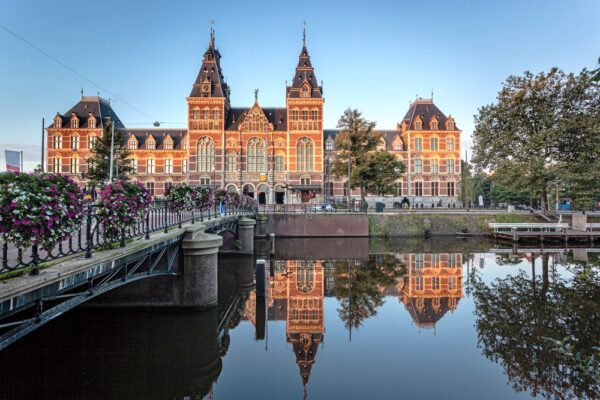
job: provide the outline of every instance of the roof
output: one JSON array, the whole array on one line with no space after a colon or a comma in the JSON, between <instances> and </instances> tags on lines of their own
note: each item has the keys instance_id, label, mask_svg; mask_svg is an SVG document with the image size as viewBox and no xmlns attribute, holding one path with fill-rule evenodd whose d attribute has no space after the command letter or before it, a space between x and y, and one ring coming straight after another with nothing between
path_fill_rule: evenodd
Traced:
<instances>
[{"instance_id":1,"label":"roof","mask_svg":"<svg viewBox=\"0 0 600 400\"><path fill-rule=\"evenodd\" d=\"M393 150L393 143L397 137L401 139L400 132L396 130L374 130L374 132L381 134L384 139L386 143L386 150L390 151ZM325 129L323 132L323 141L324 145L328 140L335 140L335 137L342 131L339 129Z\"/></svg>"},{"instance_id":2,"label":"roof","mask_svg":"<svg viewBox=\"0 0 600 400\"><path fill-rule=\"evenodd\" d=\"M118 129L124 136L124 147L126 147L130 136L132 135L138 140L138 148L143 148L148 138L152 137L156 141L155 149L159 150L164 149L164 141L169 134L173 141L173 149L177 150L181 149L181 143L184 136L188 131L184 129L158 129L138 128L134 129L122 128Z\"/></svg>"},{"instance_id":3,"label":"roof","mask_svg":"<svg viewBox=\"0 0 600 400\"><path fill-rule=\"evenodd\" d=\"M273 126L275 131L287 131L287 108L279 108L269 107L265 108L261 107L261 109L269 121ZM246 108L230 108L227 117L225 124L225 130L238 130L241 123L242 123L245 116L252 107Z\"/></svg>"},{"instance_id":4,"label":"roof","mask_svg":"<svg viewBox=\"0 0 600 400\"><path fill-rule=\"evenodd\" d=\"M190 97L203 97L202 90L202 84L210 84L210 97L222 97L229 98L230 89L225 82L220 64L220 60L221 56L219 51L215 48L214 41L214 32L211 28L211 33L208 47L203 56L203 61L195 82L193 85Z\"/></svg>"},{"instance_id":5,"label":"roof","mask_svg":"<svg viewBox=\"0 0 600 400\"><path fill-rule=\"evenodd\" d=\"M407 123L409 127L413 127L413 122L416 117L420 116L422 123L422 130L429 131L429 122L434 117L438 117L439 127L445 127L446 122L449 117L448 117L434 104L432 99L417 98L410 105L408 110L403 119Z\"/></svg>"},{"instance_id":6,"label":"roof","mask_svg":"<svg viewBox=\"0 0 600 400\"><path fill-rule=\"evenodd\" d=\"M431 298L427 298L423 299L423 309L419 310L416 306L417 297L410 297L409 303L405 305L415 324L422 328L433 328L438 321L451 309L449 306L449 297L444 297L440 298L440 304L438 308L433 307L432 300Z\"/></svg>"},{"instance_id":7,"label":"roof","mask_svg":"<svg viewBox=\"0 0 600 400\"><path fill-rule=\"evenodd\" d=\"M124 128L123 124L112 108L109 101L98 96L82 96L81 100L65 113L63 114L57 113L62 119L62 127L68 127L73 116L76 115L79 120L79 127L85 127L91 113L96 118L96 128L104 128L105 124L105 118L110 117L111 121L115 121L115 128ZM53 122L48 128L54 128L54 119Z\"/></svg>"},{"instance_id":8,"label":"roof","mask_svg":"<svg viewBox=\"0 0 600 400\"><path fill-rule=\"evenodd\" d=\"M305 40L304 40L302 49L300 53L298 62L292 84L286 88L287 96L291 98L301 98L301 88L306 84L310 87L310 98L322 98L322 86L318 86L318 81L315 74L306 45Z\"/></svg>"}]
</instances>

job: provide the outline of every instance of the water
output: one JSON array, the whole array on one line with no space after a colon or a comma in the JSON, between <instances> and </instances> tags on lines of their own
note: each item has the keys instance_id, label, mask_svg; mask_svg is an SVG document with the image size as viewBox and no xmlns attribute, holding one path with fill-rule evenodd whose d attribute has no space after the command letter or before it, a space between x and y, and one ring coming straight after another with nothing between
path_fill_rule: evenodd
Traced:
<instances>
[{"instance_id":1,"label":"water","mask_svg":"<svg viewBox=\"0 0 600 400\"><path fill-rule=\"evenodd\" d=\"M269 261L264 241L257 243L261 257L267 258L267 282L264 297L252 287L253 261L241 258L221 259L219 308L204 312L157 308L121 308L89 307L77 309L42 328L0 353L1 397L8 399L127 399L134 398L159 399L320 399L411 398L477 399L598 398L600 387L578 369L573 358L555 351L547 337L561 339L572 334L576 348L586 356L600 343L600 284L598 254L579 249L569 254L552 253L543 256L495 254L490 242L434 239L387 241L360 239L277 240L275 258Z\"/></svg>"}]
</instances>

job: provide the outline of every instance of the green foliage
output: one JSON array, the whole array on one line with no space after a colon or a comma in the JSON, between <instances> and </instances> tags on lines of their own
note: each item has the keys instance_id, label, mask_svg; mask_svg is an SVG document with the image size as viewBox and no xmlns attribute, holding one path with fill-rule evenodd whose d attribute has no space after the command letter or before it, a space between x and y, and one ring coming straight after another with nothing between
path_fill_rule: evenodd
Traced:
<instances>
[{"instance_id":1,"label":"green foliage","mask_svg":"<svg viewBox=\"0 0 600 400\"><path fill-rule=\"evenodd\" d=\"M591 74L585 69L579 75L565 73L554 68L547 73L533 74L527 71L521 76L509 76L498 95L496 103L481 107L475 119L474 146L474 162L479 168L492 170L505 186L519 196L527 192L538 197L544 210L548 208L546 197L550 186L559 183L580 208L591 207L590 188L597 188L600 181L600 146L598 138L600 134L600 88L593 84Z\"/></svg>"},{"instance_id":2,"label":"green foliage","mask_svg":"<svg viewBox=\"0 0 600 400\"><path fill-rule=\"evenodd\" d=\"M90 182L93 187L100 186L109 180L111 139L112 134L110 125L108 123L103 132L102 136L97 138L88 161L88 171L84 175ZM131 164L130 154L125 145L126 139L120 131L115 130L114 135L114 154L113 152L114 168L113 173L115 178L128 179L130 175L135 173Z\"/></svg>"},{"instance_id":3,"label":"green foliage","mask_svg":"<svg viewBox=\"0 0 600 400\"><path fill-rule=\"evenodd\" d=\"M402 162L397 159L394 155L384 150L368 153L364 158L364 162L357 166L355 175L358 184L364 188L367 192L382 195L393 193L395 182L401 177L404 167Z\"/></svg>"}]
</instances>

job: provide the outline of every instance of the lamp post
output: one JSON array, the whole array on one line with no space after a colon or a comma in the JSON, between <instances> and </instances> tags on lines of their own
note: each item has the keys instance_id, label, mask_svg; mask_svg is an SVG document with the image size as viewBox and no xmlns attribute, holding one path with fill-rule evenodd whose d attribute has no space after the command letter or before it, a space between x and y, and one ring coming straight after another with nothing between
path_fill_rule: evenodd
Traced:
<instances>
[{"instance_id":1,"label":"lamp post","mask_svg":"<svg viewBox=\"0 0 600 400\"><path fill-rule=\"evenodd\" d=\"M351 186L350 182L351 176L351 165L350 154L350 150L348 150L348 178L347 187L348 185L347 191L348 191L347 195L348 201L348 209L350 209L351 201Z\"/></svg>"},{"instance_id":2,"label":"lamp post","mask_svg":"<svg viewBox=\"0 0 600 400\"><path fill-rule=\"evenodd\" d=\"M109 163L109 182L112 182L113 178L113 172L114 152L114 122L110 120L110 117L109 120L111 124L111 142Z\"/></svg>"}]
</instances>

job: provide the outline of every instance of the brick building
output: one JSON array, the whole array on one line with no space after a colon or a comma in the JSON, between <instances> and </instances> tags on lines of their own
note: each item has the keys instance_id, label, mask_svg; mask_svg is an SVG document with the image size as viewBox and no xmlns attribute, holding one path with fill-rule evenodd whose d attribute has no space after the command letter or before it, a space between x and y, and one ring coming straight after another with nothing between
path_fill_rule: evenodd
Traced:
<instances>
[{"instance_id":1,"label":"brick building","mask_svg":"<svg viewBox=\"0 0 600 400\"><path fill-rule=\"evenodd\" d=\"M203 56L202 64L187 100L187 129L126 128L108 101L96 96L83 96L79 102L64 114L57 113L47 131L46 170L70 175L84 185L90 149L110 119L126 139L125 145L130 152L137 180L144 182L154 195L161 196L169 185L184 182L194 185L210 185L249 194L262 202L289 203L307 202L314 197L318 201L338 198L341 202L346 190L343 180L330 176L329 165L335 154L334 140L337 130L323 130L323 90L316 77L306 45L305 35L292 82L286 87L285 107L261 107L256 92L254 103L244 107L231 107L230 102L230 89L223 76L220 53L215 44L214 31L211 31L208 47ZM394 131L384 131L381 146L401 158L409 169L397 186L396 195L385 200L413 204L456 203L460 185L460 132L451 116L446 117L430 100L418 99L412 103L406 115Z\"/></svg>"}]
</instances>

